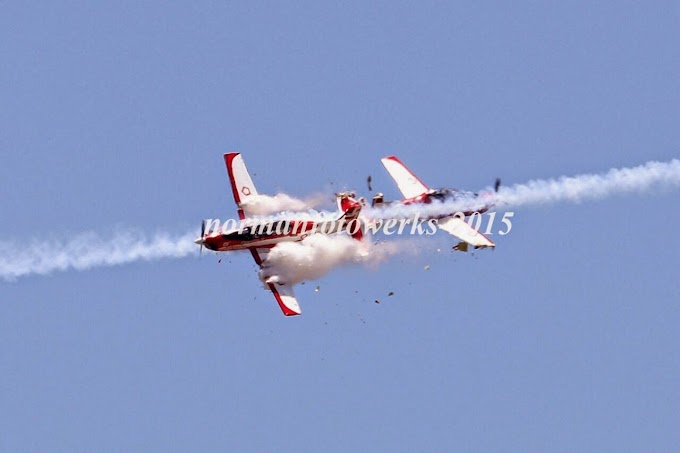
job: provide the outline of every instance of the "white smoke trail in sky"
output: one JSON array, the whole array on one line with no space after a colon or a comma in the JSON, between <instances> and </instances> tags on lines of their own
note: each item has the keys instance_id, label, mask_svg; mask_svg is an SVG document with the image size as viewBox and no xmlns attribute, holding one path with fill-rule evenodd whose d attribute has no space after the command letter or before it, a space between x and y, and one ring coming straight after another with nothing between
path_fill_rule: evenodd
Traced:
<instances>
[{"instance_id":1,"label":"white smoke trail in sky","mask_svg":"<svg viewBox=\"0 0 680 453\"><path fill-rule=\"evenodd\" d=\"M121 265L134 262L184 257L196 252L197 247L193 242L197 235L196 231L179 234L159 233L149 236L136 232L126 231L104 236L93 232L80 234L67 241L38 239L21 242L0 242L0 279L8 281L31 275L43 275L66 270L87 270L97 267ZM667 162L651 162L632 168L613 169L601 174L590 174L546 180L537 180L502 188L495 196L496 206L505 208L600 199L619 194L659 190L680 185L680 159ZM334 236L314 235L298 243L282 243L273 249L267 260L266 277L291 282L315 279L340 265L378 263L403 250L406 244L387 243L369 247L344 235ZM421 218L470 210L470 201L427 204L395 205L385 208L364 209L371 218L410 217L419 214ZM287 198L275 196L263 199L268 207L276 212L298 206ZM312 212L305 214L309 218L326 218L339 213ZM280 218L297 218L301 213L279 213ZM493 196L489 188L489 196Z\"/></svg>"},{"instance_id":2,"label":"white smoke trail in sky","mask_svg":"<svg viewBox=\"0 0 680 453\"><path fill-rule=\"evenodd\" d=\"M636 192L642 192L680 185L680 160L674 159L668 162L658 162L652 161L636 167L628 168L612 169L605 173L599 174L585 174L569 177L564 176L556 179L542 180L533 180L524 184L518 184L499 190L498 199L505 204L514 207L569 202L576 203L589 200L596 200L615 195Z\"/></svg>"},{"instance_id":3,"label":"white smoke trail in sky","mask_svg":"<svg viewBox=\"0 0 680 453\"><path fill-rule=\"evenodd\" d=\"M180 235L173 235L161 233L151 236L129 231L115 233L106 237L90 232L80 234L68 241L47 240L30 242L25 244L0 242L0 280L13 281L19 278L34 275L46 275L61 271L76 270L82 271L100 267L116 266L135 262L186 257L197 253L197 245L193 242L197 235L194 230ZM302 241L280 243L270 253L261 274L271 282L281 281L292 284L319 278L338 266L355 264L376 265L398 253L410 251L414 253L417 248L407 241L396 243L382 242L375 245L368 240L358 241L346 235L318 235L308 237Z\"/></svg>"},{"instance_id":4,"label":"white smoke trail in sky","mask_svg":"<svg viewBox=\"0 0 680 453\"><path fill-rule=\"evenodd\" d=\"M501 188L496 195L490 187L480 192L481 197L477 198L439 202L435 201L429 204L395 205L365 209L365 215L370 218L410 218L419 214L421 218L448 215L457 212L467 212L479 210L490 202L495 202L496 207L505 209L518 207L553 204L563 202L577 203L590 200L597 200L620 194L661 190L680 185L680 160L674 159L668 162L658 162L652 161L636 167L614 169L598 174L585 174L574 176L564 176L554 179L536 180Z\"/></svg>"},{"instance_id":5,"label":"white smoke trail in sky","mask_svg":"<svg viewBox=\"0 0 680 453\"><path fill-rule=\"evenodd\" d=\"M178 258L197 253L197 246L193 242L197 235L196 231L178 235L159 233L149 237L143 234L129 231L127 232L117 232L105 237L93 232L82 233L67 241L43 240L33 240L26 243L16 243L0 242L0 278L9 281L29 275L46 275L57 271L76 270L87 270L97 267L121 265L138 261L153 261L166 258Z\"/></svg>"}]
</instances>

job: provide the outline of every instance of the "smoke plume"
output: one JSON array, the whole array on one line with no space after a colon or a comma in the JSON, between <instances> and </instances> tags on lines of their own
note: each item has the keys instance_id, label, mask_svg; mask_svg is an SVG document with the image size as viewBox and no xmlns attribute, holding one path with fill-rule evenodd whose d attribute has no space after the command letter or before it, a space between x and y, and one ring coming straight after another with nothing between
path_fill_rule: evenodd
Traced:
<instances>
[{"instance_id":1,"label":"smoke plume","mask_svg":"<svg viewBox=\"0 0 680 453\"><path fill-rule=\"evenodd\" d=\"M153 261L165 258L180 258L197 252L197 246L192 242L197 235L196 231L180 235L173 235L161 233L148 237L140 232L120 232L104 237L92 232L82 233L68 241L34 240L20 244L16 243L0 242L0 278L9 281L28 275L46 275L57 271L76 270L86 270L98 267L121 265L138 261Z\"/></svg>"},{"instance_id":2,"label":"smoke plume","mask_svg":"<svg viewBox=\"0 0 680 453\"><path fill-rule=\"evenodd\" d=\"M324 197L320 195L312 196L305 199L301 199L295 198L283 193L280 193L273 196L259 194L248 197L241 205L246 214L250 216L263 216L286 211L305 211L317 206L324 201Z\"/></svg>"},{"instance_id":3,"label":"smoke plume","mask_svg":"<svg viewBox=\"0 0 680 453\"><path fill-rule=\"evenodd\" d=\"M556 179L542 180L535 180L501 189L498 194L499 201L511 207L518 207L530 205L552 204L562 202L568 202L577 203L582 201L602 199L614 195L636 192L642 192L680 185L680 160L675 159L668 162L657 162L653 161L636 167L628 168L612 169L605 173L599 174L585 174L569 177L564 176Z\"/></svg>"},{"instance_id":4,"label":"smoke plume","mask_svg":"<svg viewBox=\"0 0 680 453\"><path fill-rule=\"evenodd\" d=\"M0 279L11 281L23 276L42 275L68 270L87 270L97 267L121 265L134 262L184 257L196 253L197 246L193 242L196 237L196 231L180 234L159 233L149 236L141 233L127 231L104 236L92 232L80 234L67 241L37 239L25 242L0 242ZM369 218L399 218L415 216L425 217L450 214L454 212L474 210L474 203L495 202L497 207L519 207L601 199L620 194L660 190L680 185L680 159L667 162L651 162L632 168L613 169L601 174L588 174L544 180L534 180L527 183L504 187L496 194L490 189L482 193L482 198L475 201L399 205L383 208L366 209ZM300 242L279 243L269 254L261 274L266 280L290 283L316 279L338 266L358 264L377 264L408 247L408 241L391 242L373 245L366 241L357 241L344 235L313 235ZM260 195L247 207L249 212L267 213L305 209L320 199L298 200L283 193L272 197ZM327 218L337 214L312 212L304 214L307 218ZM276 217L295 218L303 214L287 212Z\"/></svg>"},{"instance_id":5,"label":"smoke plume","mask_svg":"<svg viewBox=\"0 0 680 453\"><path fill-rule=\"evenodd\" d=\"M272 249L264 263L260 273L261 278L268 283L276 283L295 284L304 281L318 279L336 267L355 264L376 265L386 260L391 256L404 250L404 243L400 246L393 242L382 242L374 245L369 240L359 241L345 235L326 235L316 234L308 237L302 241L281 243Z\"/></svg>"},{"instance_id":6,"label":"smoke plume","mask_svg":"<svg viewBox=\"0 0 680 453\"><path fill-rule=\"evenodd\" d=\"M555 179L533 180L526 183L503 187L496 193L490 188L481 191L479 197L441 202L435 201L429 204L394 205L369 209L365 211L367 217L376 219L397 218L411 218L417 214L422 218L449 215L456 212L470 212L479 210L492 203L498 208L506 209L511 208L553 204L563 202L576 203L629 193L657 191L680 185L680 160L676 159L667 162L658 162L652 161L636 167L614 169L598 174L585 174L574 176L563 176Z\"/></svg>"}]
</instances>

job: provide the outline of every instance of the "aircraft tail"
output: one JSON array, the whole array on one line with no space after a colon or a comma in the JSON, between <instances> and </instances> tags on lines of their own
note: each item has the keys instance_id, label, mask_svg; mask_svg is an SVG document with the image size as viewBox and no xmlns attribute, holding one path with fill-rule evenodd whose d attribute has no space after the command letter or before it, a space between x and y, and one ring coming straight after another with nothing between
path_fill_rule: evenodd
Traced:
<instances>
[{"instance_id":1,"label":"aircraft tail","mask_svg":"<svg viewBox=\"0 0 680 453\"><path fill-rule=\"evenodd\" d=\"M245 214L241 206L248 198L257 196L258 194L253 182L248 172L242 157L240 153L226 153L224 158L228 173L234 198L238 208L238 213L241 220L245 219Z\"/></svg>"},{"instance_id":2,"label":"aircraft tail","mask_svg":"<svg viewBox=\"0 0 680 453\"><path fill-rule=\"evenodd\" d=\"M353 198L354 194L346 193L342 193L337 195L337 202L339 208L343 213L340 219L345 221L344 228L352 238L359 240L363 239L363 226L359 218L362 207L362 203Z\"/></svg>"}]
</instances>

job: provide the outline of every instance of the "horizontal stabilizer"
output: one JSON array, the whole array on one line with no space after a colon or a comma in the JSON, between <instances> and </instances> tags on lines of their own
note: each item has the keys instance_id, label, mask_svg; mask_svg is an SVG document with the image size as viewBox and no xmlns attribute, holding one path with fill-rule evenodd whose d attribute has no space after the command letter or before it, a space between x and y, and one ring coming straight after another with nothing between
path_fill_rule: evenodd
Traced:
<instances>
[{"instance_id":1,"label":"horizontal stabilizer","mask_svg":"<svg viewBox=\"0 0 680 453\"><path fill-rule=\"evenodd\" d=\"M359 219L359 217L362 207L361 203L353 198L354 194L350 193L341 193L337 194L336 193L338 206L343 215L339 218L345 221L345 227L347 231L355 240L363 240L363 226Z\"/></svg>"}]
</instances>

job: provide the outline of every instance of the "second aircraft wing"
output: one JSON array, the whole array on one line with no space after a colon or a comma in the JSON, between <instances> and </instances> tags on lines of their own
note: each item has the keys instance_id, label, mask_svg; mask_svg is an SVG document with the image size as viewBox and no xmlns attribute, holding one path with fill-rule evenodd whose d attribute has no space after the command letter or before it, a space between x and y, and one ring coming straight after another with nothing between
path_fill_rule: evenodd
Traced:
<instances>
[{"instance_id":1,"label":"second aircraft wing","mask_svg":"<svg viewBox=\"0 0 680 453\"><path fill-rule=\"evenodd\" d=\"M477 231L459 217L454 216L438 220L438 227L443 230L467 243L476 247L495 247L495 243L481 233Z\"/></svg>"}]
</instances>

